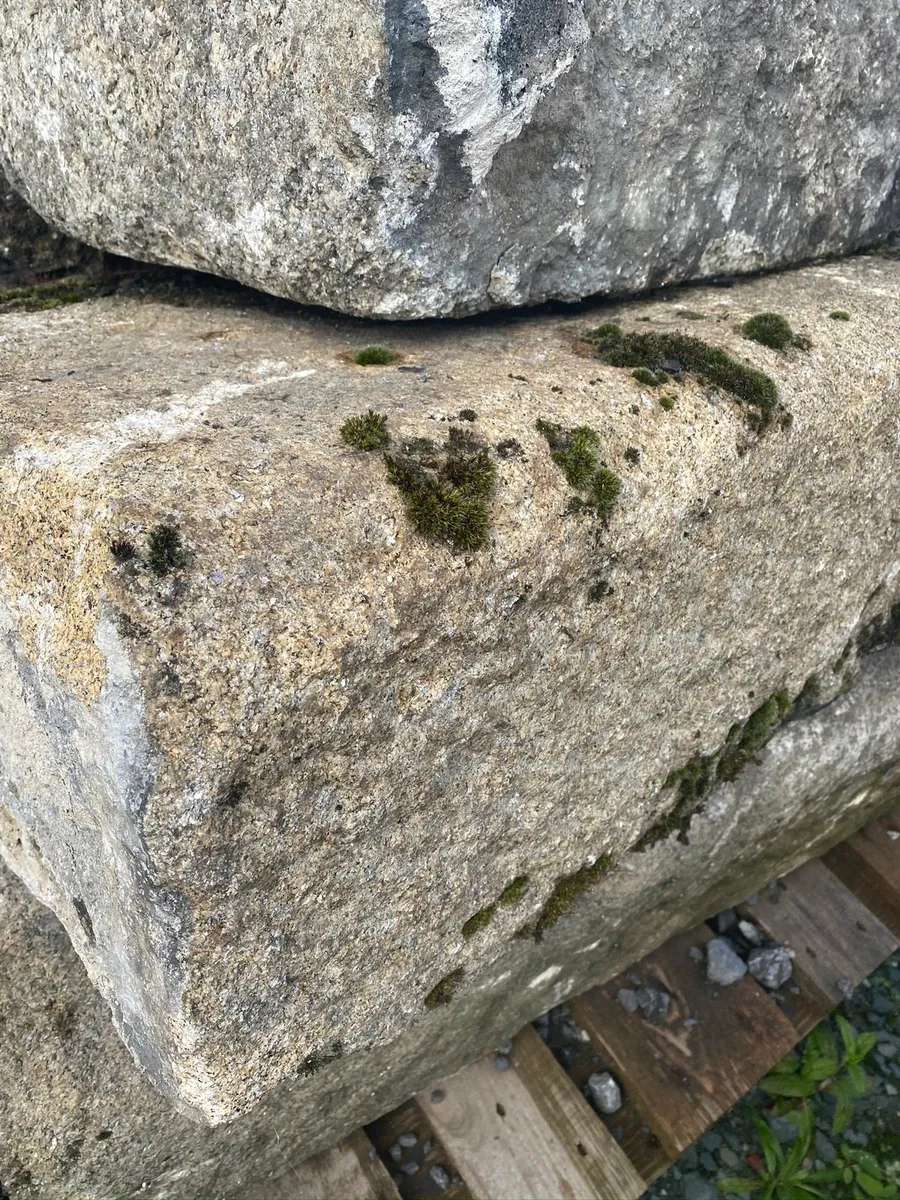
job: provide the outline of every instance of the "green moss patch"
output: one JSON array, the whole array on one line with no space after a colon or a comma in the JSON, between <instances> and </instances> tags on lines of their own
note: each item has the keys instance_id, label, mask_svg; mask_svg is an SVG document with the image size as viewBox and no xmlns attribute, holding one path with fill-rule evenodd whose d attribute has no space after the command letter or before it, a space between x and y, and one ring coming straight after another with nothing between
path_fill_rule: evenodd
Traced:
<instances>
[{"instance_id":1,"label":"green moss patch","mask_svg":"<svg viewBox=\"0 0 900 1200\"><path fill-rule=\"evenodd\" d=\"M340 428L340 435L345 443L360 451L372 451L385 448L390 442L387 424L387 417L370 409L367 413L348 418Z\"/></svg>"},{"instance_id":2,"label":"green moss patch","mask_svg":"<svg viewBox=\"0 0 900 1200\"><path fill-rule=\"evenodd\" d=\"M488 926L492 920L498 906L510 906L521 900L527 890L528 880L528 875L520 875L505 888L494 903L477 912L463 924L461 931L464 938L469 939Z\"/></svg>"},{"instance_id":3,"label":"green moss patch","mask_svg":"<svg viewBox=\"0 0 900 1200\"><path fill-rule=\"evenodd\" d=\"M640 462L640 449L633 447L629 447L625 449L623 456L627 463L632 466L637 466Z\"/></svg>"},{"instance_id":4,"label":"green moss patch","mask_svg":"<svg viewBox=\"0 0 900 1200\"><path fill-rule=\"evenodd\" d=\"M408 518L419 533L429 540L449 545L458 552L470 552L487 546L490 524L490 504L496 485L496 466L488 450L467 433L454 426L443 450L438 452L389 454L384 455L388 479L402 493Z\"/></svg>"},{"instance_id":5,"label":"green moss patch","mask_svg":"<svg viewBox=\"0 0 900 1200\"><path fill-rule=\"evenodd\" d=\"M633 378L638 382L649 387L658 387L670 381L670 375L664 371L655 371L645 367L637 367L631 373Z\"/></svg>"},{"instance_id":6,"label":"green moss patch","mask_svg":"<svg viewBox=\"0 0 900 1200\"><path fill-rule=\"evenodd\" d=\"M465 922L462 927L461 932L464 938L469 939L488 926L492 920L495 910L496 905L492 905L476 913Z\"/></svg>"},{"instance_id":7,"label":"green moss patch","mask_svg":"<svg viewBox=\"0 0 900 1200\"><path fill-rule=\"evenodd\" d=\"M580 895L598 883L613 870L616 864L609 854L601 854L593 864L587 864L572 874L560 877L556 882L554 888L534 922L519 931L520 936L532 936L536 942L542 941L547 932L568 912Z\"/></svg>"},{"instance_id":8,"label":"green moss patch","mask_svg":"<svg viewBox=\"0 0 900 1200\"><path fill-rule=\"evenodd\" d=\"M615 507L621 490L621 481L617 475L599 461L600 441L598 433L586 425L568 429L558 424L539 419L535 426L547 441L553 461L560 467L567 481L574 489L583 493L569 502L568 511L575 513L591 512L607 522Z\"/></svg>"},{"instance_id":9,"label":"green moss patch","mask_svg":"<svg viewBox=\"0 0 900 1200\"><path fill-rule=\"evenodd\" d=\"M425 996L424 1003L426 1008L432 1008L449 1004L464 978L464 970L460 967L449 973Z\"/></svg>"},{"instance_id":10,"label":"green moss patch","mask_svg":"<svg viewBox=\"0 0 900 1200\"><path fill-rule=\"evenodd\" d=\"M677 788L677 796L673 808L641 836L631 850L642 852L675 834L681 844L688 844L688 834L692 818L704 810L707 795L715 783L734 780L743 769L766 744L794 708L786 692L778 691L771 696L743 721L733 725L722 747L711 755L697 754L681 768L669 774L663 785L663 790Z\"/></svg>"},{"instance_id":11,"label":"green moss patch","mask_svg":"<svg viewBox=\"0 0 900 1200\"><path fill-rule=\"evenodd\" d=\"M528 888L529 878L528 874L523 874L516 877L501 893L498 899L498 904L505 906L510 906L520 901L524 896Z\"/></svg>"},{"instance_id":12,"label":"green moss patch","mask_svg":"<svg viewBox=\"0 0 900 1200\"><path fill-rule=\"evenodd\" d=\"M748 421L755 430L761 431L770 425L779 407L778 391L774 380L764 373L739 361L720 348L711 346L699 339L682 333L621 333L611 337L596 330L584 336L597 357L611 366L630 369L645 368L655 373L663 372L676 376L688 372L731 395L735 399L748 407Z\"/></svg>"},{"instance_id":13,"label":"green moss patch","mask_svg":"<svg viewBox=\"0 0 900 1200\"><path fill-rule=\"evenodd\" d=\"M399 357L397 353L385 347L372 345L364 348L355 354L353 360L355 364L362 366L382 366L389 365L397 361Z\"/></svg>"},{"instance_id":14,"label":"green moss patch","mask_svg":"<svg viewBox=\"0 0 900 1200\"><path fill-rule=\"evenodd\" d=\"M181 536L177 526L169 524L159 524L150 531L148 543L147 565L154 574L162 577L173 573L186 565L186 557Z\"/></svg>"},{"instance_id":15,"label":"green moss patch","mask_svg":"<svg viewBox=\"0 0 900 1200\"><path fill-rule=\"evenodd\" d=\"M48 310L80 302L109 289L99 283L80 276L74 276L68 278L37 284L29 287L0 290L0 313L13 311L34 312Z\"/></svg>"},{"instance_id":16,"label":"green moss patch","mask_svg":"<svg viewBox=\"0 0 900 1200\"><path fill-rule=\"evenodd\" d=\"M833 310L828 314L831 319L841 321L850 321L852 318L850 312L843 310Z\"/></svg>"},{"instance_id":17,"label":"green moss patch","mask_svg":"<svg viewBox=\"0 0 900 1200\"><path fill-rule=\"evenodd\" d=\"M675 406L675 398L670 395L664 395L659 398L660 407L667 412L671 411Z\"/></svg>"},{"instance_id":18,"label":"green moss patch","mask_svg":"<svg viewBox=\"0 0 900 1200\"><path fill-rule=\"evenodd\" d=\"M786 318L779 314L771 312L765 312L756 315L744 322L741 331L744 338L754 341L769 348L782 351L794 344L795 335L793 330Z\"/></svg>"},{"instance_id":19,"label":"green moss patch","mask_svg":"<svg viewBox=\"0 0 900 1200\"><path fill-rule=\"evenodd\" d=\"M343 1054L342 1042L333 1042L330 1051L311 1054L305 1059L298 1072L302 1077L309 1077L315 1074L330 1063L340 1059Z\"/></svg>"}]
</instances>

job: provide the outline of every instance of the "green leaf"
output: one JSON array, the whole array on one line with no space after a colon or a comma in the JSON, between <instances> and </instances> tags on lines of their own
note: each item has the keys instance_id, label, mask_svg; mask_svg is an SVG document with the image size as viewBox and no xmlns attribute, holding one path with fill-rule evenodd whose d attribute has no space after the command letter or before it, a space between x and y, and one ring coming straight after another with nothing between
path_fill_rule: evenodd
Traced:
<instances>
[{"instance_id":1,"label":"green leaf","mask_svg":"<svg viewBox=\"0 0 900 1200\"><path fill-rule=\"evenodd\" d=\"M784 1174L788 1179L796 1176L811 1149L815 1117L811 1106L807 1105L796 1115L797 1137L790 1150L785 1161Z\"/></svg>"},{"instance_id":2,"label":"green leaf","mask_svg":"<svg viewBox=\"0 0 900 1200\"><path fill-rule=\"evenodd\" d=\"M729 1194L749 1194L760 1189L764 1185L761 1180L735 1177L717 1180L717 1186L723 1192Z\"/></svg>"},{"instance_id":3,"label":"green leaf","mask_svg":"<svg viewBox=\"0 0 900 1200\"><path fill-rule=\"evenodd\" d=\"M856 1180L857 1184L867 1196L876 1197L883 1197L889 1193L889 1189L877 1179L863 1171L859 1171L856 1176Z\"/></svg>"},{"instance_id":4,"label":"green leaf","mask_svg":"<svg viewBox=\"0 0 900 1200\"><path fill-rule=\"evenodd\" d=\"M864 1058L868 1056L877 1044L877 1035L871 1032L867 1032L860 1035L857 1041L852 1058L854 1062L862 1062Z\"/></svg>"},{"instance_id":5,"label":"green leaf","mask_svg":"<svg viewBox=\"0 0 900 1200\"><path fill-rule=\"evenodd\" d=\"M839 1079L827 1090L835 1097L836 1105L832 1125L832 1133L836 1135L842 1133L849 1125L852 1119L855 1105L855 1096L851 1085L847 1079Z\"/></svg>"},{"instance_id":6,"label":"green leaf","mask_svg":"<svg viewBox=\"0 0 900 1200\"><path fill-rule=\"evenodd\" d=\"M768 1172L773 1175L779 1166L784 1163L784 1154L778 1141L768 1124L756 1114L753 1114L753 1120L764 1156Z\"/></svg>"},{"instance_id":7,"label":"green leaf","mask_svg":"<svg viewBox=\"0 0 900 1200\"><path fill-rule=\"evenodd\" d=\"M865 1096L868 1090L868 1080L865 1071L861 1065L857 1064L848 1064L846 1069L848 1082L853 1093L857 1098Z\"/></svg>"},{"instance_id":8,"label":"green leaf","mask_svg":"<svg viewBox=\"0 0 900 1200\"><path fill-rule=\"evenodd\" d=\"M794 1074L800 1069L800 1062L795 1055L789 1054L777 1063L772 1069L769 1075L777 1075Z\"/></svg>"},{"instance_id":9,"label":"green leaf","mask_svg":"<svg viewBox=\"0 0 900 1200\"><path fill-rule=\"evenodd\" d=\"M818 1091L816 1081L806 1079L800 1076L782 1076L774 1077L770 1074L760 1082L761 1089L770 1095L808 1098Z\"/></svg>"},{"instance_id":10,"label":"green leaf","mask_svg":"<svg viewBox=\"0 0 900 1200\"><path fill-rule=\"evenodd\" d=\"M855 1030L848 1020L839 1012L835 1012L834 1017L835 1021L838 1026L847 1056L851 1056L855 1051L857 1040L857 1035Z\"/></svg>"},{"instance_id":11,"label":"green leaf","mask_svg":"<svg viewBox=\"0 0 900 1200\"><path fill-rule=\"evenodd\" d=\"M854 1147L853 1149L852 1160L867 1173L879 1180L883 1179L880 1165L875 1157L868 1151Z\"/></svg>"},{"instance_id":12,"label":"green leaf","mask_svg":"<svg viewBox=\"0 0 900 1200\"><path fill-rule=\"evenodd\" d=\"M838 1069L839 1057L833 1034L827 1024L823 1022L812 1030L807 1039L802 1066L802 1073L809 1078L820 1080L826 1078ZM831 1064L826 1068L826 1064Z\"/></svg>"},{"instance_id":13,"label":"green leaf","mask_svg":"<svg viewBox=\"0 0 900 1200\"><path fill-rule=\"evenodd\" d=\"M842 1171L833 1168L816 1171L811 1171L806 1176L806 1180L811 1183L826 1183L839 1181L842 1177Z\"/></svg>"}]
</instances>

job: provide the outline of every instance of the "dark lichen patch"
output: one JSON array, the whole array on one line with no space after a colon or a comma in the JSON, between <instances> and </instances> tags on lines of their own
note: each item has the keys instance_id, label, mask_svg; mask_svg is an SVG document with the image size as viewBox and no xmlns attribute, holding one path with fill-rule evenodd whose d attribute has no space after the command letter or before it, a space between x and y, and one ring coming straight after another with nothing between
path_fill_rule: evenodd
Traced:
<instances>
[{"instance_id":1,"label":"dark lichen patch","mask_svg":"<svg viewBox=\"0 0 900 1200\"><path fill-rule=\"evenodd\" d=\"M675 397L668 395L664 395L659 398L660 407L667 412L671 411L675 406Z\"/></svg>"},{"instance_id":2,"label":"dark lichen patch","mask_svg":"<svg viewBox=\"0 0 900 1200\"><path fill-rule=\"evenodd\" d=\"M526 873L518 876L509 884L502 891L498 899L498 904L504 906L510 906L520 901L524 896L528 887L529 877Z\"/></svg>"},{"instance_id":3,"label":"dark lichen patch","mask_svg":"<svg viewBox=\"0 0 900 1200\"><path fill-rule=\"evenodd\" d=\"M0 290L0 313L15 311L34 312L48 310L67 305L80 302L101 291L100 287L82 276L37 284L31 287Z\"/></svg>"},{"instance_id":4,"label":"dark lichen patch","mask_svg":"<svg viewBox=\"0 0 900 1200\"><path fill-rule=\"evenodd\" d=\"M459 419L468 422L475 422L477 419L477 412L469 407L460 411L458 415Z\"/></svg>"},{"instance_id":5,"label":"dark lichen patch","mask_svg":"<svg viewBox=\"0 0 900 1200\"><path fill-rule=\"evenodd\" d=\"M340 436L345 443L360 451L372 451L385 448L390 442L387 424L387 416L370 409L365 413L348 418L340 427Z\"/></svg>"},{"instance_id":6,"label":"dark lichen patch","mask_svg":"<svg viewBox=\"0 0 900 1200\"><path fill-rule=\"evenodd\" d=\"M554 888L534 922L527 926L528 933L518 932L523 936L532 936L536 942L542 941L545 935L569 910L581 894L598 883L615 868L616 864L610 854L602 854L593 863L585 865L575 872L557 879Z\"/></svg>"},{"instance_id":7,"label":"dark lichen patch","mask_svg":"<svg viewBox=\"0 0 900 1200\"><path fill-rule=\"evenodd\" d=\"M794 344L795 334L790 324L783 315L772 312L762 312L745 321L741 328L742 336L772 349L782 351Z\"/></svg>"},{"instance_id":8,"label":"dark lichen patch","mask_svg":"<svg viewBox=\"0 0 900 1200\"><path fill-rule=\"evenodd\" d=\"M332 1044L330 1051L314 1053L306 1057L298 1070L298 1074L303 1077L309 1077L315 1074L329 1064L343 1057L343 1047L341 1042L336 1041Z\"/></svg>"},{"instance_id":9,"label":"dark lichen patch","mask_svg":"<svg viewBox=\"0 0 900 1200\"><path fill-rule=\"evenodd\" d=\"M522 446L516 438L508 438L500 441L496 446L496 451L499 457L506 459L522 457L524 453Z\"/></svg>"},{"instance_id":10,"label":"dark lichen patch","mask_svg":"<svg viewBox=\"0 0 900 1200\"><path fill-rule=\"evenodd\" d=\"M632 466L637 466L640 462L640 450L635 447L627 447L624 452L623 457L628 464Z\"/></svg>"},{"instance_id":11,"label":"dark lichen patch","mask_svg":"<svg viewBox=\"0 0 900 1200\"><path fill-rule=\"evenodd\" d=\"M688 371L732 396L742 404L749 406L748 420L754 430L761 431L770 425L779 407L778 391L774 380L764 373L737 360L720 348L711 346L699 339L683 333L631 332L612 338L593 337L590 341L595 355L611 366L630 369L645 368L655 373L663 371L676 376Z\"/></svg>"},{"instance_id":12,"label":"dark lichen patch","mask_svg":"<svg viewBox=\"0 0 900 1200\"><path fill-rule=\"evenodd\" d=\"M494 904L477 912L464 923L461 929L462 936L467 939L474 937L477 933L488 926L493 918L496 907Z\"/></svg>"},{"instance_id":13,"label":"dark lichen patch","mask_svg":"<svg viewBox=\"0 0 900 1200\"><path fill-rule=\"evenodd\" d=\"M692 818L703 811L708 793L715 783L733 781L741 771L766 744L791 713L792 705L787 693L779 690L762 703L746 720L733 725L722 747L711 755L697 754L681 768L670 773L661 790L678 789L674 807L641 836L631 850L642 852L677 833L679 843L686 844Z\"/></svg>"},{"instance_id":14,"label":"dark lichen patch","mask_svg":"<svg viewBox=\"0 0 900 1200\"><path fill-rule=\"evenodd\" d=\"M607 580L599 580L590 587L587 594L588 601L592 603L596 603L601 601L615 592L612 586Z\"/></svg>"},{"instance_id":15,"label":"dark lichen patch","mask_svg":"<svg viewBox=\"0 0 900 1200\"><path fill-rule=\"evenodd\" d=\"M236 780L231 782L223 792L219 800L219 807L226 809L236 809L245 796L249 788L249 784L244 780Z\"/></svg>"},{"instance_id":16,"label":"dark lichen patch","mask_svg":"<svg viewBox=\"0 0 900 1200\"><path fill-rule=\"evenodd\" d=\"M162 523L156 526L150 531L148 543L147 565L154 574L163 577L182 569L186 564L186 557L180 533L176 525Z\"/></svg>"},{"instance_id":17,"label":"dark lichen patch","mask_svg":"<svg viewBox=\"0 0 900 1200\"><path fill-rule=\"evenodd\" d=\"M77 917L87 940L90 945L94 945L96 941L95 933L92 921L87 906L81 897L73 897L73 906Z\"/></svg>"},{"instance_id":18,"label":"dark lichen patch","mask_svg":"<svg viewBox=\"0 0 900 1200\"><path fill-rule=\"evenodd\" d=\"M849 321L852 319L850 311L837 309L832 311L828 314L831 319L841 321Z\"/></svg>"},{"instance_id":19,"label":"dark lichen patch","mask_svg":"<svg viewBox=\"0 0 900 1200\"><path fill-rule=\"evenodd\" d=\"M382 366L389 365L397 361L400 356L394 351L388 348L376 345L370 345L357 352L353 358L354 364L362 366Z\"/></svg>"},{"instance_id":20,"label":"dark lichen patch","mask_svg":"<svg viewBox=\"0 0 900 1200\"><path fill-rule=\"evenodd\" d=\"M859 633L856 640L857 652L862 655L887 646L900 643L900 601L897 601L886 614L880 615L868 623Z\"/></svg>"},{"instance_id":21,"label":"dark lichen patch","mask_svg":"<svg viewBox=\"0 0 900 1200\"><path fill-rule=\"evenodd\" d=\"M570 499L568 511L572 513L593 513L607 522L616 504L621 490L621 481L615 473L599 462L600 439L596 432L588 426L579 426L569 430L558 424L539 419L535 427L545 438L549 446L552 460L560 467L568 483L576 490L585 494Z\"/></svg>"},{"instance_id":22,"label":"dark lichen patch","mask_svg":"<svg viewBox=\"0 0 900 1200\"><path fill-rule=\"evenodd\" d=\"M424 998L425 1008L432 1008L445 1005L450 1003L456 991L464 979L464 970L460 967L447 974Z\"/></svg>"},{"instance_id":23,"label":"dark lichen patch","mask_svg":"<svg viewBox=\"0 0 900 1200\"><path fill-rule=\"evenodd\" d=\"M407 516L418 532L429 540L447 544L458 552L472 552L487 545L490 524L490 502L496 486L496 466L488 450L469 433L453 426L443 450L439 452L388 454L384 456L388 479L403 494Z\"/></svg>"}]
</instances>

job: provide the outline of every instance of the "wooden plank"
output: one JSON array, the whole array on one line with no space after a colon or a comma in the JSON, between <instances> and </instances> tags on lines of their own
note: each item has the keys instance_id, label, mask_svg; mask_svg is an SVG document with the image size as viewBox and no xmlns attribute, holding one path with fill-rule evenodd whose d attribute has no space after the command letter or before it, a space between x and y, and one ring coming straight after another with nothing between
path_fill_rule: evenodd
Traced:
<instances>
[{"instance_id":1,"label":"wooden plank","mask_svg":"<svg viewBox=\"0 0 900 1200\"><path fill-rule=\"evenodd\" d=\"M818 859L805 864L759 895L755 904L746 910L751 919L759 923L771 939L785 945L795 952L795 970L799 978L805 977L835 1006L843 999L848 986L855 987L873 971L897 948L898 938Z\"/></svg>"},{"instance_id":2,"label":"wooden plank","mask_svg":"<svg viewBox=\"0 0 900 1200\"><path fill-rule=\"evenodd\" d=\"M254 1189L248 1189L248 1200L400 1200L399 1194L373 1145L362 1131L358 1130L331 1149L321 1153L290 1169L282 1176Z\"/></svg>"},{"instance_id":3,"label":"wooden plank","mask_svg":"<svg viewBox=\"0 0 900 1200\"><path fill-rule=\"evenodd\" d=\"M824 856L823 862L887 928L900 938L900 812L872 823Z\"/></svg>"},{"instance_id":4,"label":"wooden plank","mask_svg":"<svg viewBox=\"0 0 900 1200\"><path fill-rule=\"evenodd\" d=\"M749 976L725 989L707 982L704 965L690 955L691 947L703 947L714 936L705 925L674 938L627 972L571 1003L572 1015L613 1064L625 1091L663 1148L654 1165L645 1168L645 1177L653 1177L672 1162L728 1110L796 1043L794 1027ZM634 989L637 978L645 985L660 987L672 997L666 1019L653 1025L640 1012L630 1013L616 1000L620 988Z\"/></svg>"},{"instance_id":5,"label":"wooden plank","mask_svg":"<svg viewBox=\"0 0 900 1200\"><path fill-rule=\"evenodd\" d=\"M435 1086L443 1096L435 1103L434 1089L417 1097L442 1142L449 1148L472 1194L478 1200L623 1200L638 1200L647 1186L531 1026L524 1028L514 1041L509 1070L497 1071L494 1056L485 1058Z\"/></svg>"},{"instance_id":6,"label":"wooden plank","mask_svg":"<svg viewBox=\"0 0 900 1200\"><path fill-rule=\"evenodd\" d=\"M471 1200L471 1195L452 1156L437 1135L427 1115L414 1097L366 1127L366 1132L392 1177L403 1200ZM432 1168L439 1168L451 1180L448 1188L442 1188L430 1173ZM415 1137L415 1146L402 1145L399 1138ZM392 1150L400 1154L399 1160L393 1159ZM417 1164L414 1172L408 1171L411 1163ZM407 1171L402 1171L401 1166L407 1166Z\"/></svg>"}]
</instances>

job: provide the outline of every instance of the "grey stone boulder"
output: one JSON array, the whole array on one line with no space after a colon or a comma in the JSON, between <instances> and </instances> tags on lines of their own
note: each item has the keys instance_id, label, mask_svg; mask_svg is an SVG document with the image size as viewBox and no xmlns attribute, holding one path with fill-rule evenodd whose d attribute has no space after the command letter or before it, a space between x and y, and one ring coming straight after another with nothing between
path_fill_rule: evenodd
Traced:
<instances>
[{"instance_id":1,"label":"grey stone boulder","mask_svg":"<svg viewBox=\"0 0 900 1200\"><path fill-rule=\"evenodd\" d=\"M380 332L396 361L364 368L353 361L368 330L353 321L302 315L248 296L117 294L43 313L2 315L0 506L0 846L7 862L59 916L141 1068L185 1114L218 1123L247 1112L282 1080L294 1079L307 1098L295 1137L308 1153L510 1036L526 1020L628 965L674 932L727 907L895 802L899 728L894 649L898 567L897 375L900 263L864 259L598 311L452 327L392 326ZM637 346L647 330L692 353L689 335L731 355L731 386L771 379L782 406L765 433L749 428L747 406L686 369L659 388L604 360L584 332L614 314ZM741 337L748 316L781 311L814 346L777 352Z\"/></svg>"},{"instance_id":2,"label":"grey stone boulder","mask_svg":"<svg viewBox=\"0 0 900 1200\"><path fill-rule=\"evenodd\" d=\"M773 990L779 988L792 977L793 967L791 955L786 948L779 946L754 949L748 957L748 968L752 976L767 989Z\"/></svg>"},{"instance_id":3,"label":"grey stone boulder","mask_svg":"<svg viewBox=\"0 0 900 1200\"><path fill-rule=\"evenodd\" d=\"M855 249L900 227L900 48L896 0L789 0L784 5L662 3L620 7L596 0L300 0L286 2L175 0L151 13L125 0L1 0L0 155L25 198L48 220L93 245L143 259L200 268L288 297L363 315L394 317L452 314L600 293L627 293L674 281L761 269Z\"/></svg>"},{"instance_id":4,"label":"grey stone boulder","mask_svg":"<svg viewBox=\"0 0 900 1200\"><path fill-rule=\"evenodd\" d=\"M724 987L736 983L747 974L747 966L737 953L733 944L724 938L714 938L706 946L706 974L709 981Z\"/></svg>"},{"instance_id":5,"label":"grey stone boulder","mask_svg":"<svg viewBox=\"0 0 900 1200\"><path fill-rule=\"evenodd\" d=\"M618 1083L609 1072L592 1073L587 1082L587 1092L599 1111L604 1114L610 1115L618 1111L622 1106L622 1094Z\"/></svg>"}]
</instances>

